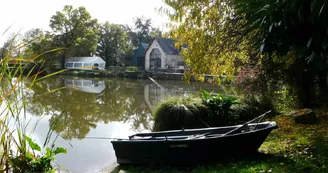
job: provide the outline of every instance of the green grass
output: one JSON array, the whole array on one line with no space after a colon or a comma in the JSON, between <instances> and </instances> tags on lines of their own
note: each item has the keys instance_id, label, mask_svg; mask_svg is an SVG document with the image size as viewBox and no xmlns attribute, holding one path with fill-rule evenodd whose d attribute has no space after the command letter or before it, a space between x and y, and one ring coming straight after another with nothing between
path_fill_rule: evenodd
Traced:
<instances>
[{"instance_id":1,"label":"green grass","mask_svg":"<svg viewBox=\"0 0 328 173\"><path fill-rule=\"evenodd\" d=\"M321 110L317 112L319 120L320 120L318 124L310 125L303 125L295 124L291 115L279 115L270 119L277 122L280 127L272 132L260 148L258 155L246 158L232 159L204 165L194 165L190 167L179 167L157 166L130 166L118 167L117 172L121 170L132 173L151 172L155 173L174 172L203 173L290 173L294 172L301 173L328 173L328 110Z\"/></svg>"}]
</instances>

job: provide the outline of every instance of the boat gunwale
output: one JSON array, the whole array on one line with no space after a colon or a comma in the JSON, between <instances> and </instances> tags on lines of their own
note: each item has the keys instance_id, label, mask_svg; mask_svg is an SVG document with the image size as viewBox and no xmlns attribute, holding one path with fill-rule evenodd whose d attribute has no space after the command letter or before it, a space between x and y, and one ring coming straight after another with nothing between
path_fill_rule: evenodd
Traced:
<instances>
[{"instance_id":1,"label":"boat gunwale","mask_svg":"<svg viewBox=\"0 0 328 173\"><path fill-rule=\"evenodd\" d=\"M162 142L166 141L173 142L178 142L195 141L206 140L222 138L233 137L249 134L254 133L261 131L264 131L270 129L275 129L279 127L275 121L266 121L268 122L256 123L251 123L248 125L266 125L267 123L267 127L266 127L259 129L248 131L241 133L232 134L221 136L219 134L216 136L205 136L205 138L197 138L173 139L165 139L167 138L159 139L141 139L143 138L137 139L119 139L111 141L111 143L130 142L137 142L135 143L144 142ZM243 126L241 125L236 125L234 126L215 127L207 128L194 129L178 130L167 131L155 132L148 133L151 134L155 133L161 134L159 133L176 132L181 132L203 130L215 130L227 128L233 128L233 127L237 128ZM141 133L144 134L148 134L146 133Z\"/></svg>"}]
</instances>

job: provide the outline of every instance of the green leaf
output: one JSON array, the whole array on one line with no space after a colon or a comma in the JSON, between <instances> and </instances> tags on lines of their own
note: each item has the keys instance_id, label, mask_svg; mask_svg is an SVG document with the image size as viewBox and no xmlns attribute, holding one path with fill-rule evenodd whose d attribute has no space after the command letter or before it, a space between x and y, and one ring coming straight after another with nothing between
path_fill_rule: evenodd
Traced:
<instances>
[{"instance_id":1,"label":"green leaf","mask_svg":"<svg viewBox=\"0 0 328 173\"><path fill-rule=\"evenodd\" d=\"M67 150L66 149L61 147L57 147L54 151L54 153L53 151L54 155L56 155L60 153L67 153Z\"/></svg>"},{"instance_id":2,"label":"green leaf","mask_svg":"<svg viewBox=\"0 0 328 173\"><path fill-rule=\"evenodd\" d=\"M263 52L265 47L265 43L264 43L262 44L261 44L260 48L260 52Z\"/></svg>"},{"instance_id":3,"label":"green leaf","mask_svg":"<svg viewBox=\"0 0 328 173\"><path fill-rule=\"evenodd\" d=\"M325 1L320 10L319 15L318 13L318 18L319 18L322 12L324 7L325 7L326 1Z\"/></svg>"},{"instance_id":4,"label":"green leaf","mask_svg":"<svg viewBox=\"0 0 328 173\"><path fill-rule=\"evenodd\" d=\"M309 48L310 47L312 42L312 38L310 38L307 44L307 48Z\"/></svg>"},{"instance_id":5,"label":"green leaf","mask_svg":"<svg viewBox=\"0 0 328 173\"><path fill-rule=\"evenodd\" d=\"M273 27L274 23L272 23L269 28L269 32L271 32Z\"/></svg>"},{"instance_id":6,"label":"green leaf","mask_svg":"<svg viewBox=\"0 0 328 173\"><path fill-rule=\"evenodd\" d=\"M32 139L27 136L24 136L29 145L32 149L32 150L41 151L41 147L39 145L32 141Z\"/></svg>"}]
</instances>

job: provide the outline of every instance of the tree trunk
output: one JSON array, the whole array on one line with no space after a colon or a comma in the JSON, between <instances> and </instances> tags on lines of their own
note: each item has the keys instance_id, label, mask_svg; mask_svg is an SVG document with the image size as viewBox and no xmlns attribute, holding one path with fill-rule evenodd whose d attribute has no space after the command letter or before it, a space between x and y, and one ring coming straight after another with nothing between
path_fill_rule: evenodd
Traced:
<instances>
[{"instance_id":1,"label":"tree trunk","mask_svg":"<svg viewBox=\"0 0 328 173\"><path fill-rule=\"evenodd\" d=\"M303 71L299 76L296 87L298 87L298 94L300 98L301 106L305 108L305 107L309 107L313 106L314 93L313 92L314 87L313 82L313 77L312 73L307 71Z\"/></svg>"},{"instance_id":2,"label":"tree trunk","mask_svg":"<svg viewBox=\"0 0 328 173\"><path fill-rule=\"evenodd\" d=\"M320 94L324 94L323 95L327 94L328 90L327 77L327 72L323 70L319 72L318 75L318 81L320 92Z\"/></svg>"},{"instance_id":3,"label":"tree trunk","mask_svg":"<svg viewBox=\"0 0 328 173\"><path fill-rule=\"evenodd\" d=\"M65 67L65 63L66 53L63 53L62 57L61 58L61 68L64 69Z\"/></svg>"}]
</instances>

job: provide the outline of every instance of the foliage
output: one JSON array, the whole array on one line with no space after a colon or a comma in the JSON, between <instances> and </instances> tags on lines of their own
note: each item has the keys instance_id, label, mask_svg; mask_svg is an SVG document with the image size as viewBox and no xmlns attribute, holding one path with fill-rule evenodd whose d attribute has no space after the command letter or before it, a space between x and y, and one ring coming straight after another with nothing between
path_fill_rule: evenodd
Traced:
<instances>
[{"instance_id":1,"label":"foliage","mask_svg":"<svg viewBox=\"0 0 328 173\"><path fill-rule=\"evenodd\" d=\"M42 62L45 66L50 67L54 67L58 62L61 56L61 53L58 48L58 51L50 51L57 48L56 46L57 44L55 38L54 40L55 36L49 32L44 32L43 30L36 28L37 29L32 29L28 31L23 35L22 40L27 44L25 49L23 50L22 55L24 58L33 57L38 57L37 60L38 62ZM47 52L49 53L44 53Z\"/></svg>"},{"instance_id":2,"label":"foliage","mask_svg":"<svg viewBox=\"0 0 328 173\"><path fill-rule=\"evenodd\" d=\"M10 171L17 172L23 172L32 171L40 172L37 170L46 171L55 171L51 165L54 161L53 155L63 151L61 148L51 148L48 155L43 155L39 157L37 152L42 151L40 146L35 143L27 136L35 130L28 131L29 128L35 129L39 123L32 124L32 118L29 118L26 113L27 107L29 106L26 100L28 95L27 88L31 87L41 80L58 73L55 73L40 77L41 72L40 64L35 63L40 56L25 57L20 53L15 53L25 49L27 49L30 43L23 42L21 43L16 40L11 43L0 62L0 79L1 83L0 90L0 151L0 170L7 173ZM43 148L46 148L50 141L52 131L50 130L44 143ZM14 40L19 37L17 33L12 39ZM27 81L29 82L24 82L24 76Z\"/></svg>"},{"instance_id":3,"label":"foliage","mask_svg":"<svg viewBox=\"0 0 328 173\"><path fill-rule=\"evenodd\" d=\"M137 68L139 67L132 66L128 66L126 69L126 71L131 72L136 72L141 71Z\"/></svg>"},{"instance_id":4,"label":"foliage","mask_svg":"<svg viewBox=\"0 0 328 173\"><path fill-rule=\"evenodd\" d=\"M152 25L152 22L150 18L146 18L142 16L143 17L138 17L134 19L134 27L127 27L129 31L128 32L130 38L135 49L139 46L140 43L150 43L154 37L159 36L161 36L161 32L158 28L154 28Z\"/></svg>"},{"instance_id":5,"label":"foliage","mask_svg":"<svg viewBox=\"0 0 328 173\"><path fill-rule=\"evenodd\" d=\"M328 90L327 83L327 76L328 72L327 65L327 46L328 34L327 32L328 26L325 20L328 14L328 9L326 5L326 1L320 1L310 0L304 1L300 0L282 1L267 0L257 1L246 1L236 0L236 10L239 15L245 15L249 30L258 30L259 42L254 42L253 46L259 49L265 55L262 60L263 66L263 70L266 74L266 79L280 80L285 84L290 85L292 90L295 90L303 106L312 106L312 102L315 98L313 93L325 94Z\"/></svg>"},{"instance_id":6,"label":"foliage","mask_svg":"<svg viewBox=\"0 0 328 173\"><path fill-rule=\"evenodd\" d=\"M240 104L237 102L237 98L233 97L228 97L224 96L219 93L215 95L204 90L202 90L202 99L203 103L208 109L210 113L213 118L212 119L211 124L215 124L215 126L220 126L232 124L235 124L237 119L231 109L231 105L232 106L236 104Z\"/></svg>"},{"instance_id":7,"label":"foliage","mask_svg":"<svg viewBox=\"0 0 328 173\"><path fill-rule=\"evenodd\" d=\"M18 173L35 172L50 173L54 173L55 171L52 165L52 161L55 160L55 155L62 153L67 153L66 149L60 147L56 147L56 149L53 144L50 148L46 148L43 152L42 156L36 155L38 156L35 156L34 152L41 152L41 148L37 143L33 142L31 138L24 136L25 139L28 144L32 150L31 152L27 151L27 153L22 154L21 152L20 155L10 158L10 165L11 163L13 169L13 173Z\"/></svg>"},{"instance_id":8,"label":"foliage","mask_svg":"<svg viewBox=\"0 0 328 173\"><path fill-rule=\"evenodd\" d=\"M231 108L232 105L238 104L237 99L233 97L226 97L220 94L214 95L202 89L202 99L197 96L181 96L169 97L156 106L154 113L154 126L153 130L155 131L172 130L184 128L198 128L211 126L214 127L227 125L234 124L238 123L238 117L233 115L234 113Z\"/></svg>"},{"instance_id":9,"label":"foliage","mask_svg":"<svg viewBox=\"0 0 328 173\"><path fill-rule=\"evenodd\" d=\"M56 14L51 17L50 22L50 27L53 31L56 34L54 38L54 42L56 43L56 47L61 47L65 48L62 55L61 64L64 68L65 59L66 57L75 56L77 57L82 56L90 56L96 53L98 38L99 38L98 33L98 24L97 20L92 18L88 11L84 7L80 7L75 9L70 5L66 5L62 11L63 12L57 11Z\"/></svg>"},{"instance_id":10,"label":"foliage","mask_svg":"<svg viewBox=\"0 0 328 173\"><path fill-rule=\"evenodd\" d=\"M204 80L204 74L212 74L217 75L216 81L218 84L220 79L219 77L224 74L231 78L239 69L238 67L244 63L249 61L250 57L254 52L251 46L255 33L246 31L246 23L243 16L239 16L234 12L233 5L234 1L220 0L208 1L210 0L200 1L193 0L189 1L169 0L163 0L169 7L168 9L162 8L161 11L167 14L171 20L171 29L170 36L177 40L176 46L182 49L182 56L186 63L190 67L192 74L202 81ZM182 45L188 45L188 48L183 48Z\"/></svg>"},{"instance_id":11,"label":"foliage","mask_svg":"<svg viewBox=\"0 0 328 173\"><path fill-rule=\"evenodd\" d=\"M165 100L156 106L154 113L154 122L153 131L157 131L174 130L186 128L200 128L205 126L200 120L203 116L207 114L207 109L202 103L200 99L190 96L183 96L181 97L170 97Z\"/></svg>"},{"instance_id":12,"label":"foliage","mask_svg":"<svg viewBox=\"0 0 328 173\"><path fill-rule=\"evenodd\" d=\"M323 110L319 113L320 123L313 125L296 125L291 117L286 115L279 115L269 120L275 121L279 124L279 128L273 131L259 149L260 153L254 156L245 158L239 158L225 159L221 161L207 164L190 166L184 168L180 168L168 166L121 166L117 171L125 171L133 173L142 172L147 172L160 173L169 172L212 173L214 172L219 173L255 173L259 172L284 173L291 172L308 173L308 172L319 173L328 172L328 161L327 157L328 145L328 139L327 134L328 130L327 126L328 120L327 115L327 110Z\"/></svg>"},{"instance_id":13,"label":"foliage","mask_svg":"<svg viewBox=\"0 0 328 173\"><path fill-rule=\"evenodd\" d=\"M129 62L126 60L132 56L132 45L130 44L130 40L128 35L127 33L127 29L125 26L116 24L111 24L107 22L100 26L100 37L98 43L97 52L96 54L101 57L106 61L106 64L107 68L110 66L124 65Z\"/></svg>"}]
</instances>

